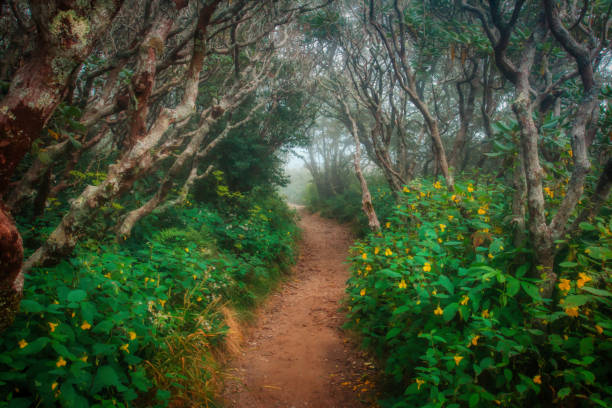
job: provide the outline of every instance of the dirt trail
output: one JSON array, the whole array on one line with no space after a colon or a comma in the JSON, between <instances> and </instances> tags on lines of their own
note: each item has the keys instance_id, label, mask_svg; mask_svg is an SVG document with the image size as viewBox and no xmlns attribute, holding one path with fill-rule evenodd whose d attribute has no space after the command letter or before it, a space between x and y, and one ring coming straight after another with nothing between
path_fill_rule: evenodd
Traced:
<instances>
[{"instance_id":1,"label":"dirt trail","mask_svg":"<svg viewBox=\"0 0 612 408\"><path fill-rule=\"evenodd\" d=\"M232 408L301 408L356 408L368 406L361 400L370 398L372 383L367 379L373 368L346 337L340 328L343 321L342 313L338 311L340 299L344 296L345 283L349 273L345 261L352 239L347 228L300 209L303 237L298 264L294 268L292 280L284 284L278 293L274 294L261 310L257 322L242 352L230 366L230 374L235 378L226 384L224 395L225 405Z\"/></svg>"}]
</instances>

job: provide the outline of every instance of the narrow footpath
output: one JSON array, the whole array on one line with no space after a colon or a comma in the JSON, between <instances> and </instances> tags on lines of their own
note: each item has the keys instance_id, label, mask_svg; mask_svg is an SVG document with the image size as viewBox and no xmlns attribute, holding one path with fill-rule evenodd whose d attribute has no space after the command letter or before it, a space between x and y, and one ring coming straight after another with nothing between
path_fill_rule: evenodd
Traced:
<instances>
[{"instance_id":1,"label":"narrow footpath","mask_svg":"<svg viewBox=\"0 0 612 408\"><path fill-rule=\"evenodd\" d=\"M349 230L335 222L300 210L303 240L300 246L300 257L291 277L268 301L261 309L257 322L240 354L229 367L230 380L226 384L223 398L227 408L350 408L371 407L374 367L340 328L343 322L343 315L339 309L349 271L345 261L352 239Z\"/></svg>"}]
</instances>

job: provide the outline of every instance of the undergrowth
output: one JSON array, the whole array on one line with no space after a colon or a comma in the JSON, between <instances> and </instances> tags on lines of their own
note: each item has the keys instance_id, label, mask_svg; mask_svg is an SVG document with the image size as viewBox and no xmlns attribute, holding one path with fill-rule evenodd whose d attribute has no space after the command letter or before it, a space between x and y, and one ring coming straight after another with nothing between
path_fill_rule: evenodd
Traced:
<instances>
[{"instance_id":1,"label":"undergrowth","mask_svg":"<svg viewBox=\"0 0 612 408\"><path fill-rule=\"evenodd\" d=\"M255 192L250 195L235 194L231 197L221 197L216 206L187 202L183 205L148 217L135 228L132 238L117 244L110 235L80 242L72 256L53 267L37 269L28 274L20 312L11 328L0 339L0 407L53 406L87 407L134 406L215 406L214 398L221 382L220 366L228 352L235 350L240 336L236 321L246 314L295 261L294 244L298 237L295 215L275 194L260 195ZM25 238L42 231L23 225Z\"/></svg>"}]
</instances>

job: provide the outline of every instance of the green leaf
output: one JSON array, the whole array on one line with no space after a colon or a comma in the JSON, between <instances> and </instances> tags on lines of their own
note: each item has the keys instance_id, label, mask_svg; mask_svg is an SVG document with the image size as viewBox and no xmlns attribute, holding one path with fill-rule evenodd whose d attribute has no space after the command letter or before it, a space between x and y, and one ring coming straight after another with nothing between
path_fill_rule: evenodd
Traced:
<instances>
[{"instance_id":1,"label":"green leaf","mask_svg":"<svg viewBox=\"0 0 612 408\"><path fill-rule=\"evenodd\" d=\"M513 297L514 296L519 292L520 288L520 281L514 278L510 277L509 277L507 282L506 293L509 297Z\"/></svg>"},{"instance_id":2,"label":"green leaf","mask_svg":"<svg viewBox=\"0 0 612 408\"><path fill-rule=\"evenodd\" d=\"M44 311L45 309L42 305L37 302L32 300L25 299L21 301L20 305L20 309L22 312L29 313L40 313Z\"/></svg>"},{"instance_id":3,"label":"green leaf","mask_svg":"<svg viewBox=\"0 0 612 408\"><path fill-rule=\"evenodd\" d=\"M452 303L450 304L444 308L443 313L443 317L446 322L448 322L452 320L455 316L459 307L459 303Z\"/></svg>"},{"instance_id":4,"label":"green leaf","mask_svg":"<svg viewBox=\"0 0 612 408\"><path fill-rule=\"evenodd\" d=\"M28 355L32 354L37 353L40 351L49 343L50 339L46 337L40 337L30 343L19 352L24 355Z\"/></svg>"},{"instance_id":5,"label":"green leaf","mask_svg":"<svg viewBox=\"0 0 612 408\"><path fill-rule=\"evenodd\" d=\"M472 393L469 399L469 408L477 406L478 403L480 399L480 397L478 393Z\"/></svg>"},{"instance_id":6,"label":"green leaf","mask_svg":"<svg viewBox=\"0 0 612 408\"><path fill-rule=\"evenodd\" d=\"M585 356L593 354L594 346L594 342L592 337L584 337L580 342L579 350L580 350L580 355Z\"/></svg>"},{"instance_id":7,"label":"green leaf","mask_svg":"<svg viewBox=\"0 0 612 408\"><path fill-rule=\"evenodd\" d=\"M92 391L93 395L97 393L105 387L113 386L117 387L121 384L117 375L114 369L110 366L106 365L107 366L101 366L98 370L95 378L93 382Z\"/></svg>"},{"instance_id":8,"label":"green leaf","mask_svg":"<svg viewBox=\"0 0 612 408\"><path fill-rule=\"evenodd\" d=\"M446 275L440 275L439 278L438 283L442 286L452 295L454 292L454 286L450 280Z\"/></svg>"},{"instance_id":9,"label":"green leaf","mask_svg":"<svg viewBox=\"0 0 612 408\"><path fill-rule=\"evenodd\" d=\"M67 301L72 302L80 302L84 300L87 296L87 294L84 290L80 289L76 289L71 291L70 291L67 296Z\"/></svg>"},{"instance_id":10,"label":"green leaf","mask_svg":"<svg viewBox=\"0 0 612 408\"><path fill-rule=\"evenodd\" d=\"M393 338L397 336L401 333L402 329L403 328L398 327L394 327L388 332L385 338L388 340Z\"/></svg>"},{"instance_id":11,"label":"green leaf","mask_svg":"<svg viewBox=\"0 0 612 408\"><path fill-rule=\"evenodd\" d=\"M607 297L612 296L612 293L608 291L600 289L585 286L581 288L583 289L582 290L598 296L600 296Z\"/></svg>"},{"instance_id":12,"label":"green leaf","mask_svg":"<svg viewBox=\"0 0 612 408\"><path fill-rule=\"evenodd\" d=\"M585 222L581 222L579 225L580 228L585 231L592 231L596 230L596 227L589 223Z\"/></svg>"},{"instance_id":13,"label":"green leaf","mask_svg":"<svg viewBox=\"0 0 612 408\"><path fill-rule=\"evenodd\" d=\"M578 266L578 263L567 261L559 263L559 266L565 268L572 268Z\"/></svg>"},{"instance_id":14,"label":"green leaf","mask_svg":"<svg viewBox=\"0 0 612 408\"><path fill-rule=\"evenodd\" d=\"M563 399L569 395L571 391L572 390L568 387L564 387L557 392L557 396L559 399Z\"/></svg>"},{"instance_id":15,"label":"green leaf","mask_svg":"<svg viewBox=\"0 0 612 408\"><path fill-rule=\"evenodd\" d=\"M526 293L534 300L536 301L540 301L542 299L541 298L538 287L536 285L529 283L525 282L521 282L521 286Z\"/></svg>"},{"instance_id":16,"label":"green leaf","mask_svg":"<svg viewBox=\"0 0 612 408\"><path fill-rule=\"evenodd\" d=\"M567 296L563 305L565 307L576 307L581 306L587 303L591 298L590 296L582 295L570 295L572 296Z\"/></svg>"}]
</instances>

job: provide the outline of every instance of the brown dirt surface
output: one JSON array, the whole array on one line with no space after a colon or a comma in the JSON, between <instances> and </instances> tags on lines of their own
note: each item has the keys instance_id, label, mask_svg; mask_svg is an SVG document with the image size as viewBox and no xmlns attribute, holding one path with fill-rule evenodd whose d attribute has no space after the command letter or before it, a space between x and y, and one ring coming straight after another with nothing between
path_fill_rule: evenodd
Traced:
<instances>
[{"instance_id":1,"label":"brown dirt surface","mask_svg":"<svg viewBox=\"0 0 612 408\"><path fill-rule=\"evenodd\" d=\"M229 376L223 396L225 406L233 408L356 408L372 406L375 368L364 353L357 351L354 343L341 328L344 317L339 304L344 295L345 283L349 276L348 266L345 262L349 248L353 240L348 228L300 209L303 239L300 245L300 256L289 281L284 284L277 293L273 294L259 312L257 322L241 352L228 368Z\"/></svg>"}]
</instances>

